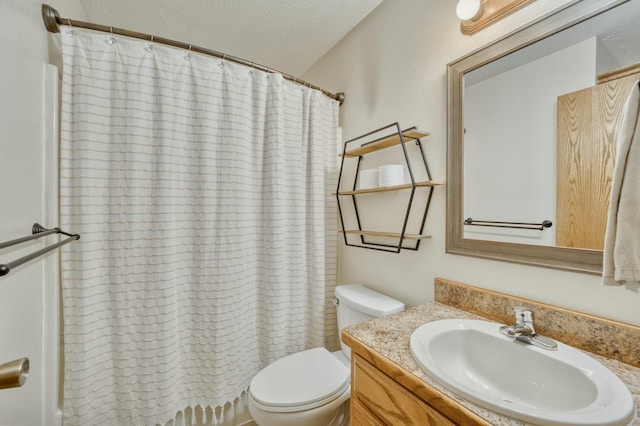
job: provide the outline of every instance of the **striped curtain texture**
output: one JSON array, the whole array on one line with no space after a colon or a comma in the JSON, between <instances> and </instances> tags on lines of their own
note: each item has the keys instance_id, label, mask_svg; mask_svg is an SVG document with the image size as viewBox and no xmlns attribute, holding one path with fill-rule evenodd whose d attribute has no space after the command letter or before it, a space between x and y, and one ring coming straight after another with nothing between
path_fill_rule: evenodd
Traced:
<instances>
[{"instance_id":1,"label":"striped curtain texture","mask_svg":"<svg viewBox=\"0 0 640 426\"><path fill-rule=\"evenodd\" d=\"M313 347L337 345L335 314L331 301L336 282L337 217L332 192L337 176L338 103L317 91L291 83L278 74L270 74L216 58L120 36L73 28L62 30L63 58L60 183L61 227L82 234L77 244L66 246L62 253L64 377L64 425L235 424L251 378L265 365L289 353ZM197 422L187 414L198 408L201 418Z\"/></svg>"}]
</instances>

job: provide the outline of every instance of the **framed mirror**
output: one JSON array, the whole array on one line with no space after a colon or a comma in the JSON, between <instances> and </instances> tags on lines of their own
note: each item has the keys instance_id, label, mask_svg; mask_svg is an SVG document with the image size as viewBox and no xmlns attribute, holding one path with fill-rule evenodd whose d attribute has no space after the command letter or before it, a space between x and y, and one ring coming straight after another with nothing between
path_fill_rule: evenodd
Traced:
<instances>
[{"instance_id":1,"label":"framed mirror","mask_svg":"<svg viewBox=\"0 0 640 426\"><path fill-rule=\"evenodd\" d=\"M625 0L583 0L575 2L448 65L448 100L447 211L446 252L450 253L595 274L602 272L602 249L612 170L615 157L614 139L622 108L632 83L640 78L640 2ZM612 111L575 112L576 106L595 104L584 93L609 81L610 89L605 94L603 104ZM588 155L576 145L598 138L593 154ZM605 123L598 123L598 116L606 117Z\"/></svg>"}]
</instances>

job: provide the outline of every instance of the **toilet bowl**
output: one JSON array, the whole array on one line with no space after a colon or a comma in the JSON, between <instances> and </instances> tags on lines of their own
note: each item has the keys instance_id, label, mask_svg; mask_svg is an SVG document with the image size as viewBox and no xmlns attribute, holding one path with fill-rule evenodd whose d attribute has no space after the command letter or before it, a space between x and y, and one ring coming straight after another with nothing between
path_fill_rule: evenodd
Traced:
<instances>
[{"instance_id":1,"label":"toilet bowl","mask_svg":"<svg viewBox=\"0 0 640 426\"><path fill-rule=\"evenodd\" d=\"M260 426L345 426L349 424L350 371L349 361L350 352L344 344L343 350L332 353L322 347L310 349L289 355L275 361L263 369L252 379L248 394L248 407L254 421ZM359 285L344 285L336 287L334 302L337 308L338 325L339 331L346 326L358 323L376 317L404 310L404 304L396 300Z\"/></svg>"},{"instance_id":2,"label":"toilet bowl","mask_svg":"<svg viewBox=\"0 0 640 426\"><path fill-rule=\"evenodd\" d=\"M340 408L350 395L349 377L350 373L349 369L325 348L320 347L296 353L280 359L263 369L251 382L249 394L249 409L255 422L259 425L283 425L328 426L340 416Z\"/></svg>"}]
</instances>

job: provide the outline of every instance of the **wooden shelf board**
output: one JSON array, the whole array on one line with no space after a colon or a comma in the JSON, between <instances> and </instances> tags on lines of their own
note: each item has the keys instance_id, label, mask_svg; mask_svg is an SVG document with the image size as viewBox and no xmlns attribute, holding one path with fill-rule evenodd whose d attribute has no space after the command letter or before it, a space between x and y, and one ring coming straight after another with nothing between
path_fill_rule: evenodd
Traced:
<instances>
[{"instance_id":1,"label":"wooden shelf board","mask_svg":"<svg viewBox=\"0 0 640 426\"><path fill-rule=\"evenodd\" d=\"M374 188L362 189L350 191L342 191L337 194L341 195L354 195L361 194L382 192L402 190L411 189L413 184L409 183L410 184L406 184L384 187L378 187ZM433 187L443 185L443 183L441 183L430 181L424 181L420 182L416 182L416 187ZM336 195L334 192L332 195Z\"/></svg>"},{"instance_id":2,"label":"wooden shelf board","mask_svg":"<svg viewBox=\"0 0 640 426\"><path fill-rule=\"evenodd\" d=\"M397 133L364 145L346 152L345 157L356 157L394 146L400 144L401 142L399 135ZM410 129L401 132L406 142L428 136L429 133L414 129Z\"/></svg>"},{"instance_id":3,"label":"wooden shelf board","mask_svg":"<svg viewBox=\"0 0 640 426\"><path fill-rule=\"evenodd\" d=\"M400 239L400 233L379 232L375 231L364 231L352 230L343 231L345 234L378 237L391 238ZM415 240L428 239L432 237L429 235L406 234L405 232L404 239L409 240Z\"/></svg>"}]
</instances>

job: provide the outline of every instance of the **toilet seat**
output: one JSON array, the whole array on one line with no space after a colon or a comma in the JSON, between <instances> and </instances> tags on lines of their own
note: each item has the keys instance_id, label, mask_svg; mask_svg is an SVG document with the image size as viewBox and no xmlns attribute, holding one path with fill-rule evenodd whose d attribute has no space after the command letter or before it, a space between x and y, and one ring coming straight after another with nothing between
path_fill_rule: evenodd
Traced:
<instances>
[{"instance_id":1,"label":"toilet seat","mask_svg":"<svg viewBox=\"0 0 640 426\"><path fill-rule=\"evenodd\" d=\"M321 347L296 353L277 360L262 370L252 379L249 390L250 396L258 407L263 410L273 412L289 412L307 410L327 404L349 392L350 388L349 384L350 374L349 369L325 348Z\"/></svg>"}]
</instances>

